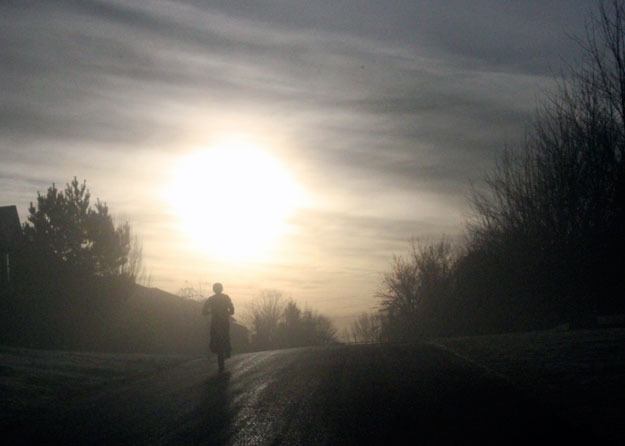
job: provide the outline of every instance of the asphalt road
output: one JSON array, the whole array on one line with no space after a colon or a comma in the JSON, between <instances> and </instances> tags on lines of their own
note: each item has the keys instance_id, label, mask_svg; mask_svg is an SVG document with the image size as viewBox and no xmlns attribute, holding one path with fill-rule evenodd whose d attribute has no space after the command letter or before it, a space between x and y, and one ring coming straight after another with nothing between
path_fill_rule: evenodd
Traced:
<instances>
[{"instance_id":1,"label":"asphalt road","mask_svg":"<svg viewBox=\"0 0 625 446\"><path fill-rule=\"evenodd\" d=\"M150 376L49 408L16 425L9 434L19 443L96 444L243 444L247 445L348 444L533 444L546 441L569 442L591 441L584 427L567 425L548 407L523 395L504 379L437 347L425 344L413 346L346 346L284 350L238 355L228 361L226 374L218 375L214 359L193 360Z\"/></svg>"}]
</instances>

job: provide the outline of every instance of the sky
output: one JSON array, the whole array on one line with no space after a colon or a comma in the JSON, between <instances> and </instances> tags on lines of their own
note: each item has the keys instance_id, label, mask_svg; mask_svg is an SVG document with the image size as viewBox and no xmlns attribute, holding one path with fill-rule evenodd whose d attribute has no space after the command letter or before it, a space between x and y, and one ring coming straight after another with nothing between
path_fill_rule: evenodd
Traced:
<instances>
[{"instance_id":1,"label":"sky","mask_svg":"<svg viewBox=\"0 0 625 446\"><path fill-rule=\"evenodd\" d=\"M53 183L61 186L75 177L86 180L92 195L105 201L120 221L128 220L143 242L144 263L151 285L176 293L181 287L223 282L227 292L243 307L263 289L277 289L298 301L333 317L339 325L376 306L375 293L393 255L405 253L410 239L460 238L470 211L467 199L472 183L479 182L505 147L521 143L541 98L554 87L554 77L580 57L573 35L581 35L593 2L569 0L373 1L207 1L3 0L0 6L0 205L16 204L22 220L26 219L28 203ZM245 230L248 224L281 229L265 241L263 254L229 258L217 241L230 242L218 231ZM251 165L242 151L240 167L193 161L194 154L233 148L225 140L243 141L264 157ZM192 175L181 166L193 164L204 178L219 178L219 186L183 182ZM207 239L187 229L192 221L214 235ZM279 221L263 220L265 214L280 215Z\"/></svg>"}]
</instances>

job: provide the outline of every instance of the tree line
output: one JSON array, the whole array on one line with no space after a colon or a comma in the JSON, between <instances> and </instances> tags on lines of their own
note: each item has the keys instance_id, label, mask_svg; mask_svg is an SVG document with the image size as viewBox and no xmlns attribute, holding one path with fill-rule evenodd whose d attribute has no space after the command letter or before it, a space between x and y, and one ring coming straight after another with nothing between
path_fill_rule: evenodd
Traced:
<instances>
[{"instance_id":1,"label":"tree line","mask_svg":"<svg viewBox=\"0 0 625 446\"><path fill-rule=\"evenodd\" d=\"M251 349L262 350L332 344L337 342L337 332L329 318L313 310L306 308L302 310L298 304L291 299L285 299L280 291L274 290L265 290L254 300L248 309L246 317L251 333Z\"/></svg>"},{"instance_id":2,"label":"tree line","mask_svg":"<svg viewBox=\"0 0 625 446\"><path fill-rule=\"evenodd\" d=\"M470 202L473 212L467 224L464 243L455 244L445 239L433 242L413 242L408 256L396 257L383 279L378 293L379 313L361 316L349 331L353 341L408 340L420 337L547 328L564 323L582 327L596 323L597 316L625 312L623 255L625 244L625 1L614 0L599 4L598 12L589 22L585 36L578 41L583 51L583 59L559 81L555 92L544 98L522 145L506 149L484 181L474 187Z\"/></svg>"}]
</instances>

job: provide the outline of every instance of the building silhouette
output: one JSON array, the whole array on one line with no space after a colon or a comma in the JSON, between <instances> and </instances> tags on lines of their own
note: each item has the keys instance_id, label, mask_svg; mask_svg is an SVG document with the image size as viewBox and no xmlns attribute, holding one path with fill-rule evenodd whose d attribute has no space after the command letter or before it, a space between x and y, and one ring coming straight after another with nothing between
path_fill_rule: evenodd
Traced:
<instances>
[{"instance_id":1,"label":"building silhouette","mask_svg":"<svg viewBox=\"0 0 625 446\"><path fill-rule=\"evenodd\" d=\"M14 276L14 271L12 267L14 255L21 236L21 229L16 206L0 206L0 292L7 291L11 286Z\"/></svg>"}]
</instances>

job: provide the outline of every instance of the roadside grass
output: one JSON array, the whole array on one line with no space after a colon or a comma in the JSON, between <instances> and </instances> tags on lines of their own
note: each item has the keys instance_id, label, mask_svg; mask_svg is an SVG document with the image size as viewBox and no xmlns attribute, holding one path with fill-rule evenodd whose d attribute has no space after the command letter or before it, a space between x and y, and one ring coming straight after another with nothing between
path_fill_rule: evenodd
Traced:
<instances>
[{"instance_id":1,"label":"roadside grass","mask_svg":"<svg viewBox=\"0 0 625 446\"><path fill-rule=\"evenodd\" d=\"M625 444L625 424L622 417L625 412L625 328L612 328L610 329L566 331L550 331L438 339L434 342L501 375L533 396L549 402L559 408L566 417L575 422L585 422L598 434L609 440Z\"/></svg>"},{"instance_id":2,"label":"roadside grass","mask_svg":"<svg viewBox=\"0 0 625 446\"><path fill-rule=\"evenodd\" d=\"M192 358L188 356L172 355L127 354L113 354L80 352L35 350L0 346L0 425L21 418L38 410L70 403L72 399L98 390L102 388L145 376L174 366Z\"/></svg>"}]
</instances>

